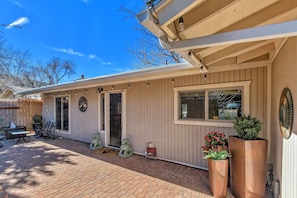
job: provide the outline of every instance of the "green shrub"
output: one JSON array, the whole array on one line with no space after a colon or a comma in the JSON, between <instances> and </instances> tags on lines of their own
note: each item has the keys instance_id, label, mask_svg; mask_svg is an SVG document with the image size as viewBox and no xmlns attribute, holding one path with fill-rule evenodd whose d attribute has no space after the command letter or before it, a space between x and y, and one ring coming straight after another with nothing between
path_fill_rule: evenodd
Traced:
<instances>
[{"instance_id":1,"label":"green shrub","mask_svg":"<svg viewBox=\"0 0 297 198\"><path fill-rule=\"evenodd\" d=\"M253 140L257 139L258 135L262 128L262 124L260 120L255 117L251 117L250 115L246 116L245 115L235 118L234 124L234 128L235 130L238 134L241 139L248 140Z\"/></svg>"},{"instance_id":2,"label":"green shrub","mask_svg":"<svg viewBox=\"0 0 297 198\"><path fill-rule=\"evenodd\" d=\"M33 118L34 123L41 123L42 121L42 116L40 115L34 115Z\"/></svg>"}]
</instances>

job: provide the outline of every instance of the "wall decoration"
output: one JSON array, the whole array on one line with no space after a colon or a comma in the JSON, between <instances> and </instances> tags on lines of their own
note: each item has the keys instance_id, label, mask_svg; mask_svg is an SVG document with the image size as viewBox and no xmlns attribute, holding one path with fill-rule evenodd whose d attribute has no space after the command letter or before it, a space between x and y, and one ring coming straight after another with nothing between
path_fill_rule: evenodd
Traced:
<instances>
[{"instance_id":1,"label":"wall decoration","mask_svg":"<svg viewBox=\"0 0 297 198\"><path fill-rule=\"evenodd\" d=\"M83 96L81 97L80 98L78 104L78 106L81 112L85 112L86 111L88 106L87 99Z\"/></svg>"},{"instance_id":2,"label":"wall decoration","mask_svg":"<svg viewBox=\"0 0 297 198\"><path fill-rule=\"evenodd\" d=\"M292 131L293 125L294 111L293 104L293 100L292 95L290 89L286 88L282 91L282 93L280 98L279 109L279 122L281 133L283 138L288 139L290 138Z\"/></svg>"}]
</instances>

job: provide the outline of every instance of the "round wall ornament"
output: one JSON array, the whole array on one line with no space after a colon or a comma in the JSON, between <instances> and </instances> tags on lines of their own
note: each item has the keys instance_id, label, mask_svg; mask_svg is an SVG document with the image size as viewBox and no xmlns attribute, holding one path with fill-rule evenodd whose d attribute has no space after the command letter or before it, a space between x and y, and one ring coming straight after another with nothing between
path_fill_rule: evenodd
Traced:
<instances>
[{"instance_id":1,"label":"round wall ornament","mask_svg":"<svg viewBox=\"0 0 297 198\"><path fill-rule=\"evenodd\" d=\"M81 112L85 112L87 110L88 104L87 99L83 96L81 97L80 98L78 104L79 109Z\"/></svg>"},{"instance_id":2,"label":"round wall ornament","mask_svg":"<svg viewBox=\"0 0 297 198\"><path fill-rule=\"evenodd\" d=\"M281 133L283 138L287 139L291 136L293 125L294 111L293 104L293 100L292 95L290 89L286 88L283 89L280 99L279 108L279 122Z\"/></svg>"}]
</instances>

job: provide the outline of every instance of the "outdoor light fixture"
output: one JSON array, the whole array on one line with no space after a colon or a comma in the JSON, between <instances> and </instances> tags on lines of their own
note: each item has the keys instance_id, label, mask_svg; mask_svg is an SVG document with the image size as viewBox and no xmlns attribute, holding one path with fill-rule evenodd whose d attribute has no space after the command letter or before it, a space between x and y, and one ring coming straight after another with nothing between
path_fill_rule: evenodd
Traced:
<instances>
[{"instance_id":1,"label":"outdoor light fixture","mask_svg":"<svg viewBox=\"0 0 297 198\"><path fill-rule=\"evenodd\" d=\"M88 92L87 88L85 91L86 95Z\"/></svg>"},{"instance_id":2,"label":"outdoor light fixture","mask_svg":"<svg viewBox=\"0 0 297 198\"><path fill-rule=\"evenodd\" d=\"M130 84L128 84L128 89L130 89Z\"/></svg>"},{"instance_id":3,"label":"outdoor light fixture","mask_svg":"<svg viewBox=\"0 0 297 198\"><path fill-rule=\"evenodd\" d=\"M188 52L188 57L191 57L191 51Z\"/></svg>"},{"instance_id":4,"label":"outdoor light fixture","mask_svg":"<svg viewBox=\"0 0 297 198\"><path fill-rule=\"evenodd\" d=\"M114 86L112 84L112 90L114 90Z\"/></svg>"},{"instance_id":5,"label":"outdoor light fixture","mask_svg":"<svg viewBox=\"0 0 297 198\"><path fill-rule=\"evenodd\" d=\"M207 75L205 73L204 78L204 80L207 80Z\"/></svg>"},{"instance_id":6,"label":"outdoor light fixture","mask_svg":"<svg viewBox=\"0 0 297 198\"><path fill-rule=\"evenodd\" d=\"M98 87L96 91L98 93L102 92L103 90L103 88L102 87Z\"/></svg>"},{"instance_id":7,"label":"outdoor light fixture","mask_svg":"<svg viewBox=\"0 0 297 198\"><path fill-rule=\"evenodd\" d=\"M75 94L76 95L78 95L78 91L76 89Z\"/></svg>"},{"instance_id":8,"label":"outdoor light fixture","mask_svg":"<svg viewBox=\"0 0 297 198\"><path fill-rule=\"evenodd\" d=\"M175 80L173 79L172 79L171 82L173 85Z\"/></svg>"},{"instance_id":9,"label":"outdoor light fixture","mask_svg":"<svg viewBox=\"0 0 297 198\"><path fill-rule=\"evenodd\" d=\"M150 87L150 83L148 81L147 83L147 87Z\"/></svg>"},{"instance_id":10,"label":"outdoor light fixture","mask_svg":"<svg viewBox=\"0 0 297 198\"><path fill-rule=\"evenodd\" d=\"M205 72L204 71L203 65L201 65L200 70L201 73Z\"/></svg>"},{"instance_id":11,"label":"outdoor light fixture","mask_svg":"<svg viewBox=\"0 0 297 198\"><path fill-rule=\"evenodd\" d=\"M182 17L179 18L178 28L179 32L182 32L184 29L184 21Z\"/></svg>"}]
</instances>

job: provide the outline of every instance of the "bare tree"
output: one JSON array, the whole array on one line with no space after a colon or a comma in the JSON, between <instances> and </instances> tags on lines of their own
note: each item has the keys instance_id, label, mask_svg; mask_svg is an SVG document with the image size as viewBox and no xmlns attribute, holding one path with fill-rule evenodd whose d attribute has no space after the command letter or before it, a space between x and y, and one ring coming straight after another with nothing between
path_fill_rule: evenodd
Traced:
<instances>
[{"instance_id":1,"label":"bare tree","mask_svg":"<svg viewBox=\"0 0 297 198\"><path fill-rule=\"evenodd\" d=\"M59 83L64 77L69 76L75 74L75 65L69 60L62 60L56 57L51 59L45 66L40 61L36 64L32 64L30 60L30 55L27 51L23 52L15 49L12 46L8 45L4 37L3 32L0 31L0 89L7 85L11 85L23 87L39 87L45 85L50 85Z\"/></svg>"},{"instance_id":2,"label":"bare tree","mask_svg":"<svg viewBox=\"0 0 297 198\"><path fill-rule=\"evenodd\" d=\"M46 83L50 85L57 84L66 76L70 76L74 74L75 74L75 67L74 63L70 60L61 60L61 59L57 57L53 57L46 65L47 66L40 66L35 69L39 72L38 73L39 77L43 77L41 78L46 79Z\"/></svg>"},{"instance_id":3,"label":"bare tree","mask_svg":"<svg viewBox=\"0 0 297 198\"><path fill-rule=\"evenodd\" d=\"M134 29L142 34L142 38L138 38L138 42L137 43L134 47L130 47L129 50L142 64L143 65L137 66L142 68L144 67L148 67L164 65L175 63L180 63L182 59L180 55L174 52L171 52L162 48L157 37L154 35L143 26L139 23L135 23ZM123 6L119 8L119 11L127 13L127 15L124 19L132 19L136 20L136 13L133 11Z\"/></svg>"},{"instance_id":4,"label":"bare tree","mask_svg":"<svg viewBox=\"0 0 297 198\"><path fill-rule=\"evenodd\" d=\"M26 70L28 64L29 58L29 54L27 51L23 52L18 50L16 50L11 46L7 44L2 32L0 32L0 75L1 77L0 84L13 84L17 86L23 86L22 80L18 78L21 77L23 72Z\"/></svg>"}]
</instances>

